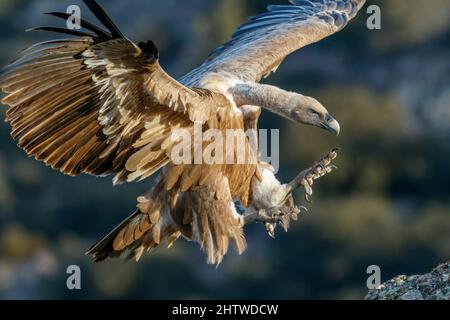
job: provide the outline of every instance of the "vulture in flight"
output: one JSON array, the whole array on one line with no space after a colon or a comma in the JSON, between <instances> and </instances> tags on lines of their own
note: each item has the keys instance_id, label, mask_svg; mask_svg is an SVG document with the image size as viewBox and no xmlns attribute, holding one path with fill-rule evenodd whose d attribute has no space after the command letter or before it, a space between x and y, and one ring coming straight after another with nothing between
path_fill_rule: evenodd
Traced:
<instances>
[{"instance_id":1,"label":"vulture in flight","mask_svg":"<svg viewBox=\"0 0 450 320\"><path fill-rule=\"evenodd\" d=\"M203 64L177 81L169 76L160 66L157 46L151 41L135 44L124 36L95 0L82 0L104 27L100 27L81 19L82 31L56 27L42 27L31 29L69 35L73 37L39 43L25 50L17 60L3 69L0 78L0 88L6 94L2 103L8 106L6 120L11 126L11 135L28 155L65 174L73 176L83 173L101 177L113 174L115 184L144 180L160 171L159 179L150 192L138 198L137 211L86 252L96 261L124 255L139 260L144 253L163 245L170 247L180 237L197 242L206 254L208 264L220 264L232 242L240 254L247 248L242 228L249 222L263 222L272 236L277 223L287 228L290 219L295 219L301 208L294 206L291 194L293 189L303 186L307 195L311 195L313 180L333 171L332 162L338 154L334 151L286 185L278 181L271 166L260 160L258 150L248 137L244 142L247 162L236 164L174 163L171 156L178 141L171 135L177 128L193 135L196 127L204 131L215 129L220 131L256 129L261 108L298 123L315 126L339 134L339 124L318 101L313 98L258 83L274 71L290 53L342 30L364 5L365 0L291 0L289 5L270 5L267 12L253 17L237 29L229 42L212 52ZM56 18L69 19L70 14L51 12ZM232 158L239 156L239 149L226 150ZM238 211L238 204L247 209L243 212Z\"/></svg>"}]
</instances>

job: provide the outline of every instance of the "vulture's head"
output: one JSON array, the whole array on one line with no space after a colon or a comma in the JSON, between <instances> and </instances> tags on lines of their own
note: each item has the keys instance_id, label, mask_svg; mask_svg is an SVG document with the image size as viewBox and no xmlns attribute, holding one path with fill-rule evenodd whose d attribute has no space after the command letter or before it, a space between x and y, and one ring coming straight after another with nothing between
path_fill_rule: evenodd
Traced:
<instances>
[{"instance_id":1,"label":"vulture's head","mask_svg":"<svg viewBox=\"0 0 450 320\"><path fill-rule=\"evenodd\" d=\"M291 117L296 121L303 124L315 126L326 130L338 136L340 132L340 126L338 122L332 117L324 106L315 99L307 96L297 95L296 99L294 106L291 110Z\"/></svg>"}]
</instances>

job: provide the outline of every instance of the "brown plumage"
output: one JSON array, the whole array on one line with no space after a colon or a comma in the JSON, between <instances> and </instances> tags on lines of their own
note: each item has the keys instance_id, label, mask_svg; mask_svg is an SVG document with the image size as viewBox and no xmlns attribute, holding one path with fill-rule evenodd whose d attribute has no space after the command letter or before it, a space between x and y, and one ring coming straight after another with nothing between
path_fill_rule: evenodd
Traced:
<instances>
[{"instance_id":1,"label":"brown plumage","mask_svg":"<svg viewBox=\"0 0 450 320\"><path fill-rule=\"evenodd\" d=\"M153 42L135 44L125 38L98 4L93 0L83 0L107 30L102 29L84 20L81 25L88 31L77 31L51 27L42 27L37 30L69 34L77 38L44 42L27 49L19 59L3 70L0 79L0 87L7 95L1 102L9 106L6 119L12 127L11 135L27 154L68 175L89 174L97 176L114 175L114 184L146 179L163 168L159 181L149 193L139 198L136 212L88 251L97 262L129 251L129 256L139 260L143 253L163 244L170 246L181 236L198 242L207 255L209 263L220 263L227 252L230 243L234 243L240 254L246 247L241 220L233 202L239 201L247 208L256 199L253 191L254 185L263 180L256 152L247 138L244 142L247 161L243 164L194 164L176 165L171 162L171 153L176 143L172 138L173 129L186 129L192 136L196 125L204 132L210 129L217 129L223 133L228 129L256 129L260 111L246 118L241 105L257 101L263 107L284 115L276 101L294 104L285 112L287 117L300 122L328 128L331 120L325 109L317 103L302 96L266 87L233 89L234 84L244 81L257 82L279 65L286 55L306 45L342 29L362 5L365 0L316 0L306 1L315 8L306 11L297 0L291 1L293 6L273 7L270 13L257 18L240 28L229 43L215 51L204 64L178 82L165 73L159 64L158 50ZM297 110L313 110L321 119L309 118L301 113L294 115ZM54 16L67 19L66 13L49 13ZM236 159L239 155L237 148L229 151ZM266 95L257 95L264 89Z\"/></svg>"},{"instance_id":2,"label":"brown plumage","mask_svg":"<svg viewBox=\"0 0 450 320\"><path fill-rule=\"evenodd\" d=\"M40 52L38 57L23 65L19 63L3 76L0 86L8 95L2 102L10 106L6 120L12 125L12 136L26 152L44 163L69 175L76 175L83 172L96 175L115 174L117 183L148 177L167 163L171 145L164 142L170 139L172 129L192 126L193 120L204 124L218 108L227 106L207 104L214 94L204 90L192 90L182 86L165 74L160 67L154 53L146 51L146 47L140 48L125 39L112 39L98 44L92 39L86 38L74 41L68 40L54 43Z\"/></svg>"}]
</instances>

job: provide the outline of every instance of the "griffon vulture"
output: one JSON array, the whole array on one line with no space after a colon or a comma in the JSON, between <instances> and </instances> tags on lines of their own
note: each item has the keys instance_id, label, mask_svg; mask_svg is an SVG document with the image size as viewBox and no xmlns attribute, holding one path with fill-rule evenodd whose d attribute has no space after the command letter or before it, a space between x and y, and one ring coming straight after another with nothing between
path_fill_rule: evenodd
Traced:
<instances>
[{"instance_id":1,"label":"griffon vulture","mask_svg":"<svg viewBox=\"0 0 450 320\"><path fill-rule=\"evenodd\" d=\"M246 140L249 159L257 159L243 164L173 164L171 153L176 143L171 134L174 129L184 129L191 133L197 125L201 130L216 129L220 130L256 128L261 108L302 124L312 125L339 134L339 124L317 100L271 86L259 84L260 80L275 71L288 54L342 30L364 4L366 0L291 0L291 5L271 5L267 12L254 17L238 28L230 41L213 52L202 65L177 81L164 72L158 61L158 49L152 41L135 44L124 36L95 0L83 0L105 29L81 19L83 31L54 27L41 27L33 29L75 36L69 39L52 40L36 44L23 52L20 58L5 68L0 76L0 87L6 95L2 103L9 106L6 119L12 127L11 135L28 155L65 174L73 176L83 173L99 176L114 175L114 184L146 179L162 169L157 185L147 194L138 198L138 210L87 252L96 261L125 254L137 260L146 252L163 244L170 246L181 236L198 242L207 255L208 263L219 264L227 252L230 240L241 254L246 246L243 230L245 223L256 221L265 223L272 235L274 224L280 222L286 225L300 210L292 204L291 190L302 185L310 195L313 180L331 171L331 162L337 156L335 151L286 186L277 180L270 166L259 161L257 150ZM234 204L238 201L249 210L240 215ZM68 20L69 14L51 12L52 16ZM231 150L233 157L238 151Z\"/></svg>"}]
</instances>

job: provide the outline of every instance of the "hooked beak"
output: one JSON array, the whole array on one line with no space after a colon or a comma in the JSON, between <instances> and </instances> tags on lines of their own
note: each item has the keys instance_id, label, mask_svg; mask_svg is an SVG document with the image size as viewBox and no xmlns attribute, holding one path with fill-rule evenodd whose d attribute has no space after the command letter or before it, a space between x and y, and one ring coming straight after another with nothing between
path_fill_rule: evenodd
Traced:
<instances>
[{"instance_id":1,"label":"hooked beak","mask_svg":"<svg viewBox=\"0 0 450 320\"><path fill-rule=\"evenodd\" d=\"M328 131L336 135L337 137L340 133L340 126L338 122L330 115L327 115L323 124L322 125L323 128Z\"/></svg>"}]
</instances>

